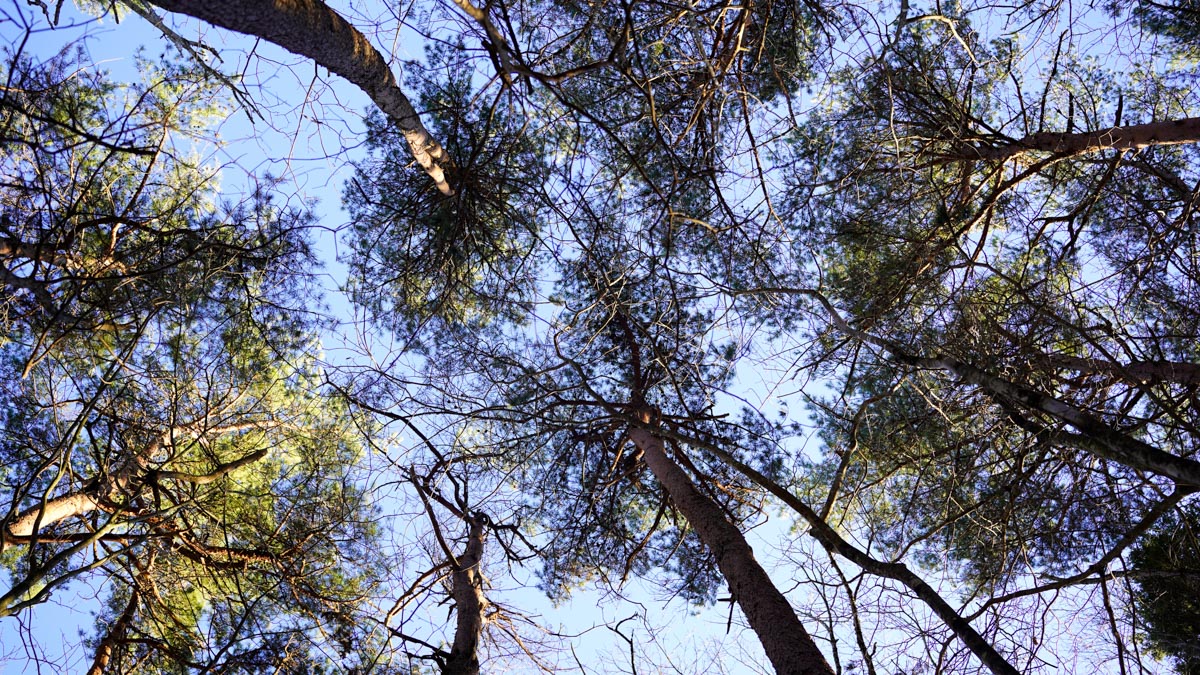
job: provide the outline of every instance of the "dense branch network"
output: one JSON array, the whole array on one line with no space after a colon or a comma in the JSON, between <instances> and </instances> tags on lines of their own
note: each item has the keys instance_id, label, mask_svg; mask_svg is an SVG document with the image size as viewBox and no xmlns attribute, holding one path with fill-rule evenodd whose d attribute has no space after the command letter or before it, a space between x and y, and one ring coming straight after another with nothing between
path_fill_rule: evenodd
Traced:
<instances>
[{"instance_id":1,"label":"dense branch network","mask_svg":"<svg viewBox=\"0 0 1200 675\"><path fill-rule=\"evenodd\" d=\"M78 56L38 62L11 50L0 98L0 265L5 474L0 555L14 581L0 597L0 615L27 612L81 578L106 589L89 671L399 671L585 667L566 631L536 631L489 575L527 580L561 603L589 584L619 603L639 579L698 607L715 603L723 587L763 649L750 657L781 673L1031 671L1084 666L1052 627L1082 625L1098 670L1147 671L1155 657L1194 670L1200 554L1200 355L1200 159L1193 16L1183 2L1097 8L1082 3L871 6L778 0L689 4L616 1L422 2L369 19L315 0L126 2L184 52L142 83L112 84ZM184 146L214 142L212 111L274 85L236 78L204 60L226 46L181 37L158 9L271 43L343 78L369 97L360 153L348 159L342 288L360 316L357 341L322 314L308 279L315 219L284 183L264 176L250 195L214 207L225 191ZM607 626L628 668L682 669L661 634L639 644L623 620ZM406 64L404 88L373 36L412 32L429 42L425 60ZM747 531L775 517L808 533L775 556L751 548ZM318 346L323 339L362 351L337 369Z\"/></svg>"}]
</instances>

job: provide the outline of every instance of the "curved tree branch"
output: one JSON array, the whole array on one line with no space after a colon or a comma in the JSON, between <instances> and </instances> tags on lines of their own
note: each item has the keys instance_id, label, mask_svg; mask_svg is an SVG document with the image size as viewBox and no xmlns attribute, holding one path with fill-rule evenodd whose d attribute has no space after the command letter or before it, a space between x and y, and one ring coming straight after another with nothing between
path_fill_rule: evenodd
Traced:
<instances>
[{"instance_id":1,"label":"curved tree branch","mask_svg":"<svg viewBox=\"0 0 1200 675\"><path fill-rule=\"evenodd\" d=\"M400 88L395 76L382 55L359 31L325 3L317 0L151 0L152 4L168 11L185 14L230 30L262 38L296 54L307 57L360 88L402 132L416 161L433 180L443 194L450 195L454 193L445 173L454 165L446 150L426 129L409 99Z\"/></svg>"}]
</instances>

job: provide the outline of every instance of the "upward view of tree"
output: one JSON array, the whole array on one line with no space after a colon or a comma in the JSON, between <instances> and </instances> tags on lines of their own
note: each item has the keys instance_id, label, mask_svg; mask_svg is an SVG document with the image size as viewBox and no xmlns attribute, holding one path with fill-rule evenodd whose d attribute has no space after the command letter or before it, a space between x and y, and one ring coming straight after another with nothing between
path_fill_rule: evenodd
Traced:
<instances>
[{"instance_id":1,"label":"upward view of tree","mask_svg":"<svg viewBox=\"0 0 1200 675\"><path fill-rule=\"evenodd\" d=\"M62 662L95 672L486 672L507 670L840 673L1195 672L1198 662L1196 501L1200 485L1200 222L1200 114L1191 3L839 3L793 0L709 3L425 0L409 3L123 1L80 5L99 21L146 22L177 54L139 61L139 79L118 80L92 62L86 40L64 51L34 46L36 37L74 29L62 3L10 7L0 106L0 259L3 397L0 619L35 637L47 602L91 593L96 627ZM679 641L646 608L675 598L698 612L728 602L724 632L745 631L737 655ZM314 210L313 195L256 167L303 176L301 142L337 130L344 151L321 150L348 219ZM590 621L578 634L538 614L534 591ZM221 139L239 115L291 147ZM335 313L325 310L312 267L333 262ZM605 618L609 607L634 607L639 629ZM246 181L225 181L203 157L218 157ZM600 607L575 610L589 592L604 595ZM286 71L308 89L287 90Z\"/></svg>"},{"instance_id":2,"label":"upward view of tree","mask_svg":"<svg viewBox=\"0 0 1200 675\"><path fill-rule=\"evenodd\" d=\"M314 629L338 630L369 580L359 555L373 533L361 520L367 507L351 478L360 443L348 430L346 411L320 394L318 371L307 346L312 322L291 310L304 300L306 282L292 271L310 261L307 214L273 205L267 185L240 204L220 204L211 168L189 161L183 141L219 113L211 84L185 66L143 64L144 82L117 85L89 67L85 54L69 49L44 61L9 51L0 114L5 148L0 202L5 226L5 339L2 357L4 499L0 551L10 579L0 596L0 615L11 616L44 602L69 583L93 580L105 590L90 672L129 672L136 667L165 671L205 668L256 670L274 664L311 662Z\"/></svg>"}]
</instances>

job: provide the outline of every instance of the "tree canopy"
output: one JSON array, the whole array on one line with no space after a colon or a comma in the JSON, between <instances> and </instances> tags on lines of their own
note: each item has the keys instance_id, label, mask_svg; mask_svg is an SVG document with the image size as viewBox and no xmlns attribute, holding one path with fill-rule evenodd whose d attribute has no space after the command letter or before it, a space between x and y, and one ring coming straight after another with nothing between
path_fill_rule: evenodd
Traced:
<instances>
[{"instance_id":1,"label":"tree canopy","mask_svg":"<svg viewBox=\"0 0 1200 675\"><path fill-rule=\"evenodd\" d=\"M57 663L91 672L499 672L504 670L843 673L1196 672L1200 637L1196 491L1200 491L1200 147L1194 3L833 2L790 0L694 3L591 1L353 3L126 1L8 7L0 95L0 350L1 386L0 620L35 636L50 602L89 596L96 627ZM91 46L125 35L136 21L162 38L117 78L91 56ZM678 604L724 623L714 634L683 641L657 611ZM87 30L61 50L37 42L97 22L116 24L102 40ZM542 594L592 628L538 615ZM35 649L11 649L0 658L47 658ZM737 625L739 648L715 645ZM321 168L298 171L316 146Z\"/></svg>"}]
</instances>

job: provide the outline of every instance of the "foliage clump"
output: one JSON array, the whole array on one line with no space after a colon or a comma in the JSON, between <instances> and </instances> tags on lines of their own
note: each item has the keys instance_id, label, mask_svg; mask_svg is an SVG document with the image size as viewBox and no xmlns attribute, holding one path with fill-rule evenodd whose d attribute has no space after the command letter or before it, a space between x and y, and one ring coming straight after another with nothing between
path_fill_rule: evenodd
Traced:
<instances>
[{"instance_id":1,"label":"foliage clump","mask_svg":"<svg viewBox=\"0 0 1200 675\"><path fill-rule=\"evenodd\" d=\"M1156 655L1170 660L1179 675L1200 675L1200 509L1190 506L1164 517L1157 527L1133 548L1130 554L1130 571L1136 581L1135 606L1141 619L1145 622L1147 642Z\"/></svg>"},{"instance_id":2,"label":"foliage clump","mask_svg":"<svg viewBox=\"0 0 1200 675\"><path fill-rule=\"evenodd\" d=\"M498 318L518 319L519 309L532 292L538 267L532 254L539 232L540 206L536 198L547 176L539 132L513 97L503 91L488 98L474 89L471 65L459 47L430 50L430 66L410 64L415 73L409 79L420 91L419 101L433 134L442 139L456 166L449 177L455 194L442 195L410 161L411 152L402 134L377 112L367 116L368 159L359 163L344 192L344 202L353 220L349 234L351 274L350 291L357 302L371 311L374 320L407 337L432 319L450 326L483 326Z\"/></svg>"}]
</instances>

